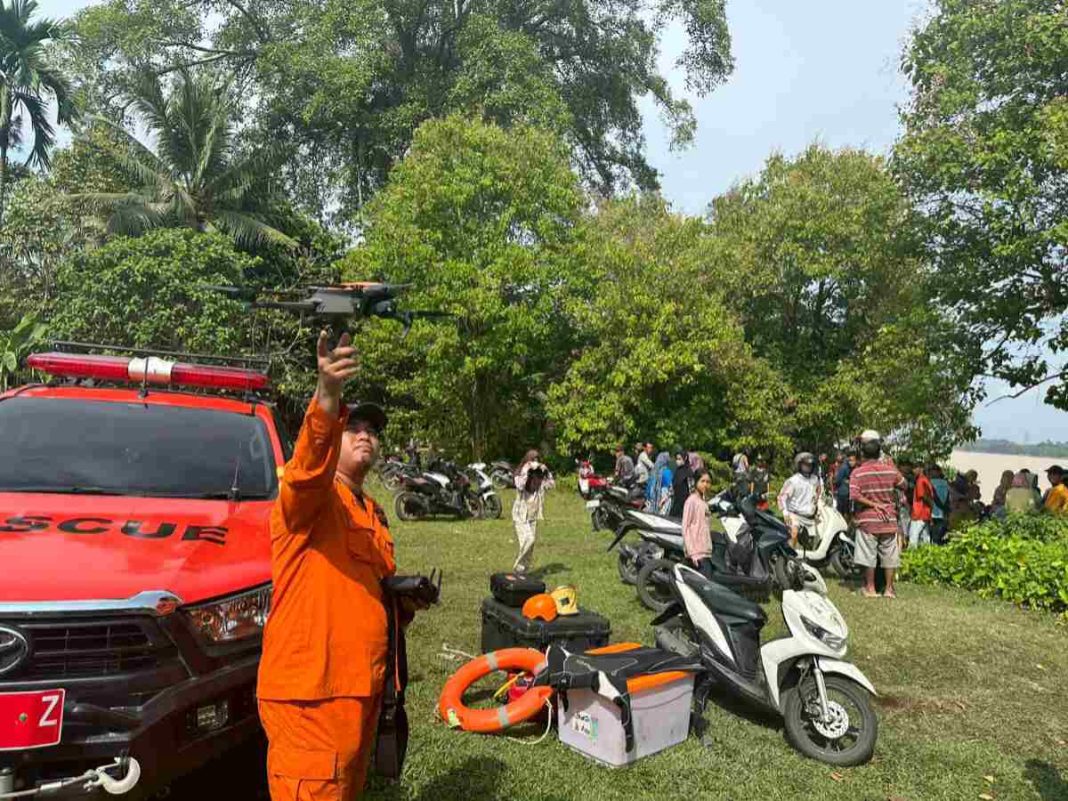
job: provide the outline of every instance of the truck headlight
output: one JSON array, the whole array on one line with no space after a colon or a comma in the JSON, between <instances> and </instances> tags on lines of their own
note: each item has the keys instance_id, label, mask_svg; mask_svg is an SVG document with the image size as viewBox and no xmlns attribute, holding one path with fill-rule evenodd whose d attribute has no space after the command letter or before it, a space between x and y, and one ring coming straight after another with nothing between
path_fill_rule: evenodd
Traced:
<instances>
[{"instance_id":1,"label":"truck headlight","mask_svg":"<svg viewBox=\"0 0 1068 801\"><path fill-rule=\"evenodd\" d=\"M822 642L830 648L834 650L839 650L844 646L846 641L844 637L839 636L831 632L802 615L801 620L807 631L814 637Z\"/></svg>"},{"instance_id":2,"label":"truck headlight","mask_svg":"<svg viewBox=\"0 0 1068 801\"><path fill-rule=\"evenodd\" d=\"M185 611L196 629L204 638L213 643L228 643L261 634L270 608L271 587L269 585L196 606L186 607Z\"/></svg>"}]
</instances>

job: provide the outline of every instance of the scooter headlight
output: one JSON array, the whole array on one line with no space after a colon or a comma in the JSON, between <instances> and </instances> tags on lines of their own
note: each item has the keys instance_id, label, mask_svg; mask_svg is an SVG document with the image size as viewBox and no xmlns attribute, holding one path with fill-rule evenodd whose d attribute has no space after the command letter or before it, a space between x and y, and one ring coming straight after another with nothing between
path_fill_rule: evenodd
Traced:
<instances>
[{"instance_id":1,"label":"scooter headlight","mask_svg":"<svg viewBox=\"0 0 1068 801\"><path fill-rule=\"evenodd\" d=\"M800 618L802 623L809 634L822 642L830 648L834 650L841 650L845 645L846 641L845 637L840 636L826 629L802 615Z\"/></svg>"}]
</instances>

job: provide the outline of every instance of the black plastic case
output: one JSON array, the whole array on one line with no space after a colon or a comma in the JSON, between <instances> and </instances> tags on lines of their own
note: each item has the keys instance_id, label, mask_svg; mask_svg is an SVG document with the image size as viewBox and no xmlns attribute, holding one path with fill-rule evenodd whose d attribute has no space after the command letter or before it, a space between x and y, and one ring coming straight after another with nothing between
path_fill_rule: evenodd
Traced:
<instances>
[{"instance_id":1,"label":"black plastic case","mask_svg":"<svg viewBox=\"0 0 1068 801\"><path fill-rule=\"evenodd\" d=\"M558 617L551 623L525 618L519 609L504 604L494 598L486 598L482 604L482 632L481 647L483 653L511 647L528 647L544 651L550 644L558 644L573 652L579 652L608 645L611 629L609 620L596 613L580 608L579 614Z\"/></svg>"},{"instance_id":2,"label":"black plastic case","mask_svg":"<svg viewBox=\"0 0 1068 801\"><path fill-rule=\"evenodd\" d=\"M490 576L490 587L493 597L507 606L519 608L532 596L546 592L546 586L544 582L533 578L528 578L512 573L497 573Z\"/></svg>"}]
</instances>

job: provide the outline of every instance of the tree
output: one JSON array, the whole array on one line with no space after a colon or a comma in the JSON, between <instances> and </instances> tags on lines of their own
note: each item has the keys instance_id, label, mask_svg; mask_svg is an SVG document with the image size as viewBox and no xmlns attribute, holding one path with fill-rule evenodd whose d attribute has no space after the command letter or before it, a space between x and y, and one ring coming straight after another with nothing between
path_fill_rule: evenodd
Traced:
<instances>
[{"instance_id":1,"label":"tree","mask_svg":"<svg viewBox=\"0 0 1068 801\"><path fill-rule=\"evenodd\" d=\"M240 284L246 273L257 269L257 259L236 250L230 240L218 233L201 233L188 229L153 230L138 238L117 237L97 249L75 253L61 267L57 276L57 299L52 305L50 332L65 338L145 348L232 355L244 353L250 347L253 322L243 304L211 290L209 285Z\"/></svg>"},{"instance_id":2,"label":"tree","mask_svg":"<svg viewBox=\"0 0 1068 801\"><path fill-rule=\"evenodd\" d=\"M929 288L917 236L916 218L881 159L856 150L830 151L814 145L793 160L773 155L758 178L742 183L712 203L710 224L716 241L713 257L733 305L738 309L754 353L767 359L788 382L791 392L789 406L794 437L809 447L825 447L869 427L898 428L900 434L936 428L939 433L922 435L942 447L969 434L968 414L975 399L969 388L973 373L950 352L947 322L929 306Z\"/></svg>"},{"instance_id":3,"label":"tree","mask_svg":"<svg viewBox=\"0 0 1068 801\"><path fill-rule=\"evenodd\" d=\"M49 61L46 45L64 40L67 32L65 28L51 19L31 20L37 8L36 0L0 0L0 224L2 224L9 176L9 153L22 144L24 131L28 127L32 142L26 163L47 168L50 162L50 152L55 140L55 130L49 118L48 103L55 103L58 123L70 122L74 112L67 80Z\"/></svg>"},{"instance_id":4,"label":"tree","mask_svg":"<svg viewBox=\"0 0 1068 801\"><path fill-rule=\"evenodd\" d=\"M905 133L895 147L894 168L928 224L927 243L939 305L952 313L960 353L971 359L973 372L1001 378L1020 388L1050 382L1046 402L1068 409L1068 382L1060 355L1068 346L1068 291L1065 284L1068 219L1068 28L1065 24L1065 4L1059 0L937 0L928 23L915 32L904 54L903 68L912 85L912 98L903 115Z\"/></svg>"},{"instance_id":5,"label":"tree","mask_svg":"<svg viewBox=\"0 0 1068 801\"><path fill-rule=\"evenodd\" d=\"M363 0L357 3L328 0L294 4L275 0L191 4L174 0L113 0L80 12L77 25L82 46L75 57L85 78L83 89L105 104L118 94L123 83L146 71L170 71L181 65L210 63L230 69L246 83L252 141L292 143L289 173L291 186L309 208L336 207L353 214L383 185L390 169L408 149L413 131L425 120L453 113L478 114L495 123L549 125L563 135L584 177L604 194L631 183L647 189L657 185L656 171L646 162L638 98L651 97L672 129L674 140L680 147L692 140L695 122L688 102L675 96L657 66L659 40L668 24L675 20L685 26L689 43L677 62L691 90L703 95L725 78L733 68L723 0L636 0L627 4L597 0L538 0L524 4L508 0Z\"/></svg>"},{"instance_id":6,"label":"tree","mask_svg":"<svg viewBox=\"0 0 1068 801\"><path fill-rule=\"evenodd\" d=\"M125 191L84 193L78 198L110 214L107 225L111 233L135 235L156 227L188 227L201 232L218 230L229 234L240 246L248 248L274 243L292 246L296 243L286 234L266 221L278 212L279 199L270 178L272 165L269 156L239 154L234 143L234 102L229 86L207 72L194 74L183 69L177 71L177 83L167 92L158 76L144 73L131 93L130 101L155 141L155 152L119 126L114 127L123 141L121 149L112 154L132 189Z\"/></svg>"},{"instance_id":7,"label":"tree","mask_svg":"<svg viewBox=\"0 0 1068 801\"><path fill-rule=\"evenodd\" d=\"M380 277L413 285L404 302L409 308L449 311L456 319L418 323L402 341L395 323L369 324L360 334L365 386L376 387L392 408L391 432L430 440L456 454L481 456L514 451L544 439L545 392L567 356L569 333L560 308L571 284L567 248L581 214L583 198L563 147L552 134L521 126L510 130L458 117L426 123L416 132L410 154L395 168L389 183L371 204L366 244L342 262L346 278Z\"/></svg>"},{"instance_id":8,"label":"tree","mask_svg":"<svg viewBox=\"0 0 1068 801\"><path fill-rule=\"evenodd\" d=\"M648 437L666 447L682 445L714 452L730 448L787 449L782 411L786 388L769 364L753 355L716 275L708 266L709 236L702 221L671 214L659 198L628 199L606 204L587 223L572 258L578 263L584 291L575 291L567 309L577 331L577 343L562 380L551 385L547 412L555 427L559 448L566 451L608 450L617 443Z\"/></svg>"}]
</instances>

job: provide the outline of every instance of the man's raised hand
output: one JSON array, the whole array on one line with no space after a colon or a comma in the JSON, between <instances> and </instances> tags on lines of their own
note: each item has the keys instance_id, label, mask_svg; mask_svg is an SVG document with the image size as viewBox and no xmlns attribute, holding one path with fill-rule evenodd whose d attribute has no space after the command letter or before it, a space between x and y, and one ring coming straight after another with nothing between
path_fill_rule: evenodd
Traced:
<instances>
[{"instance_id":1,"label":"man's raised hand","mask_svg":"<svg viewBox=\"0 0 1068 801\"><path fill-rule=\"evenodd\" d=\"M336 412L344 384L358 372L358 361L355 348L351 346L351 337L347 332L342 334L336 346L331 350L328 345L328 333L324 329L320 334L317 342L318 396L319 401L333 407L329 411Z\"/></svg>"}]
</instances>

